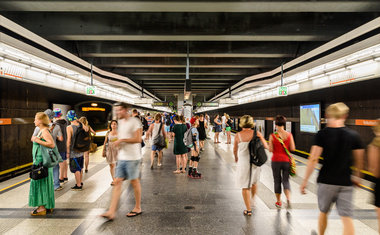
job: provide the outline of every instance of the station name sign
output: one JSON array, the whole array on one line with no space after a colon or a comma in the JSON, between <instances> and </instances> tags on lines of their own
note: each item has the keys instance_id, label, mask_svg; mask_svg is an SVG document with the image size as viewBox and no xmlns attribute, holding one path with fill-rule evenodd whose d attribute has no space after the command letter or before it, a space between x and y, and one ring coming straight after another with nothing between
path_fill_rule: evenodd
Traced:
<instances>
[{"instance_id":1,"label":"station name sign","mask_svg":"<svg viewBox=\"0 0 380 235\"><path fill-rule=\"evenodd\" d=\"M201 106L204 107L219 107L219 103L217 102L203 102Z\"/></svg>"},{"instance_id":2,"label":"station name sign","mask_svg":"<svg viewBox=\"0 0 380 235\"><path fill-rule=\"evenodd\" d=\"M169 105L169 103L167 102L155 102L151 105L154 106L161 106L168 107Z\"/></svg>"}]
</instances>

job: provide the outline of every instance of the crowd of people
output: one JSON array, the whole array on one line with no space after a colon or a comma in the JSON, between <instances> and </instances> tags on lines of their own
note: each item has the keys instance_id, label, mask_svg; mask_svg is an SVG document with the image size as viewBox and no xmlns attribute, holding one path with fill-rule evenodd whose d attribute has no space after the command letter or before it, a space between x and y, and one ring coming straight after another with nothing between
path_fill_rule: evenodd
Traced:
<instances>
[{"instance_id":1,"label":"crowd of people","mask_svg":"<svg viewBox=\"0 0 380 235\"><path fill-rule=\"evenodd\" d=\"M134 190L135 206L126 216L133 217L141 214L141 187L140 183L142 154L141 148L149 141L151 146L150 161L150 168L154 170L157 155L157 168L163 165L163 150L173 141L173 154L176 160L176 168L172 173L177 174L186 173L192 179L202 178L199 168L201 154L205 147L205 141L209 136L212 124L207 113L191 117L190 122L186 122L183 115L156 113L153 118L149 113L143 117L137 110L131 110L130 106L124 103L116 103L115 107L118 120L111 120L104 142L103 155L110 167L113 190L110 208L102 216L110 220L115 218L123 180L129 180ZM319 218L319 234L324 234L327 226L327 217L334 202L344 225L344 234L354 234L354 228L352 220L353 212L353 186L360 184L364 155L364 146L357 132L344 125L350 110L344 103L335 103L326 108L326 127L319 131L315 136L303 181L300 187L300 192L305 195L309 179L319 161L320 156L323 156L323 163L317 180L318 186L317 194L320 213ZM290 153L296 150L296 146L292 133L285 131L286 117L280 115L275 118L275 131L269 135L268 143L262 133L256 130L253 116L243 115L239 122L240 131L234 137L233 152L237 166L237 184L242 190L243 201L246 207L242 214L252 216L251 199L255 196L260 179L261 167L252 163L251 141L257 138L266 150L272 153L271 164L275 200L274 205L279 209L283 207L281 197L282 191L286 196L286 210L291 210L291 189L289 179L294 173L294 156ZM74 111L69 111L66 116L70 124L66 128L62 128L62 113L58 110L48 110L43 113L37 113L35 120L36 129L33 135L33 165L42 161L38 145L53 148L56 144L64 160L53 169L49 169L49 176L41 180L32 180L30 188L29 206L37 207L31 215L42 215L54 209L54 191L63 187L59 184L67 181L67 164L66 159L70 159L70 169L74 173L76 182L72 190L81 190L83 186L83 160L86 152L78 152L72 147L78 127L88 132L93 132L85 118L78 119ZM375 138L368 147L369 169L376 177L375 204L380 218L380 167L380 120L374 128ZM231 144L232 121L227 113L222 116L216 115L213 120L214 144L220 143L219 135L222 131L226 136L227 144ZM75 165L71 166L71 159L75 160Z\"/></svg>"}]
</instances>

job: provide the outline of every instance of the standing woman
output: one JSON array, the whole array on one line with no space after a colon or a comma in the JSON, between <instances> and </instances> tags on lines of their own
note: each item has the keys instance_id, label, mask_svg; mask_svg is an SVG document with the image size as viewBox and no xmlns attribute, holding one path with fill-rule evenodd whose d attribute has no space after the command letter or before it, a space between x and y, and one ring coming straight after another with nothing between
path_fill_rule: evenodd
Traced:
<instances>
[{"instance_id":1,"label":"standing woman","mask_svg":"<svg viewBox=\"0 0 380 235\"><path fill-rule=\"evenodd\" d=\"M174 146L173 151L176 156L176 163L177 169L172 173L177 174L178 174L182 172L184 173L186 172L185 168L187 164L186 158L188 151L188 150L183 141L184 135L184 134L187 130L187 129L186 125L182 123L181 119L182 118L178 115L174 117L175 126L174 124L173 130L174 142ZM180 169L182 163L183 168L182 171Z\"/></svg>"},{"instance_id":2,"label":"standing woman","mask_svg":"<svg viewBox=\"0 0 380 235\"><path fill-rule=\"evenodd\" d=\"M199 125L197 129L199 133L200 152L201 151L203 151L204 147L204 142L206 138L206 135L207 123L205 119L203 114L201 114L199 118Z\"/></svg>"},{"instance_id":3,"label":"standing woman","mask_svg":"<svg viewBox=\"0 0 380 235\"><path fill-rule=\"evenodd\" d=\"M272 167L274 182L274 189L277 201L276 201L275 205L278 209L282 207L281 196L281 183L283 186L285 195L287 199L287 209L291 209L290 202L290 185L289 181L290 163L290 151L295 151L295 143L292 134L288 132L284 129L286 124L286 119L284 116L278 115L275 120L275 125L277 132L270 135L269 142L269 151L273 153L272 158Z\"/></svg>"},{"instance_id":4,"label":"standing woman","mask_svg":"<svg viewBox=\"0 0 380 235\"><path fill-rule=\"evenodd\" d=\"M31 179L30 185L29 200L29 206L37 208L31 212L31 216L41 216L46 215L47 210L51 213L55 205L54 193L53 174L53 168L49 168L47 177L37 180ZM37 136L32 136L33 148L32 152L33 156L33 165L39 165L43 160L40 145L42 145L48 148L54 148L55 146L53 138L48 129L50 123L49 118L46 114L42 112L38 112L35 117L35 121L34 122L36 127L39 127L40 130Z\"/></svg>"},{"instance_id":5,"label":"standing woman","mask_svg":"<svg viewBox=\"0 0 380 235\"><path fill-rule=\"evenodd\" d=\"M222 133L222 126L221 126L222 124L219 118L219 115L217 114L214 119L215 131L214 139L214 143L220 143L219 139L219 135L221 131Z\"/></svg>"},{"instance_id":6,"label":"standing woman","mask_svg":"<svg viewBox=\"0 0 380 235\"><path fill-rule=\"evenodd\" d=\"M228 114L224 115L226 116L226 126L227 140L226 144L231 144L231 132L232 122L229 115Z\"/></svg>"},{"instance_id":7,"label":"standing woman","mask_svg":"<svg viewBox=\"0 0 380 235\"><path fill-rule=\"evenodd\" d=\"M110 167L110 171L112 179L113 180L111 184L113 186L115 182L115 168L117 161L118 148L112 144L118 140L118 134L117 127L118 129L118 124L116 120L112 120L109 125L109 130L106 135L103 147L103 152L102 156L105 157Z\"/></svg>"},{"instance_id":8,"label":"standing woman","mask_svg":"<svg viewBox=\"0 0 380 235\"><path fill-rule=\"evenodd\" d=\"M373 127L374 134L376 135L375 137L368 147L368 152L369 168L376 178L375 193L375 202L376 210L378 218L378 225L380 229L380 120L377 120L377 125Z\"/></svg>"},{"instance_id":9,"label":"standing woman","mask_svg":"<svg viewBox=\"0 0 380 235\"><path fill-rule=\"evenodd\" d=\"M87 118L83 116L83 117L80 118L79 121L80 122L87 127L90 131L90 136L92 133L95 137L96 133L93 129L92 129L88 123L88 122ZM84 152L85 164L85 173L88 173L89 157L89 151L85 151L87 152Z\"/></svg>"},{"instance_id":10,"label":"standing woman","mask_svg":"<svg viewBox=\"0 0 380 235\"><path fill-rule=\"evenodd\" d=\"M254 123L253 118L249 115L245 115L240 118L240 123L239 125L242 129L235 137L233 150L235 158L235 162L237 162L237 179L238 185L242 190L242 195L247 209L243 211L244 215L252 216L251 203L251 198L253 198L256 192L257 188L257 183L260 177L261 168L249 163L250 161L249 144L254 136L254 130L252 130ZM267 144L261 133L257 131L257 136L259 137L265 148L269 148Z\"/></svg>"}]
</instances>

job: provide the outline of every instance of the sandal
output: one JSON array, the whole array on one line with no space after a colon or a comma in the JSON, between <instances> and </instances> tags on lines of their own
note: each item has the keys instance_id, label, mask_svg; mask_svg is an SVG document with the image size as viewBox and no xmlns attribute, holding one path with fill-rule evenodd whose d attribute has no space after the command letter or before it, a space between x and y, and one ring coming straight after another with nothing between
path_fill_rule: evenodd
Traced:
<instances>
[{"instance_id":1,"label":"sandal","mask_svg":"<svg viewBox=\"0 0 380 235\"><path fill-rule=\"evenodd\" d=\"M139 215L143 213L141 212L136 212L132 211L130 212L125 216L130 217L134 217Z\"/></svg>"},{"instance_id":2,"label":"sandal","mask_svg":"<svg viewBox=\"0 0 380 235\"><path fill-rule=\"evenodd\" d=\"M177 170L172 172L175 174L180 174L182 172L179 170Z\"/></svg>"},{"instance_id":3,"label":"sandal","mask_svg":"<svg viewBox=\"0 0 380 235\"><path fill-rule=\"evenodd\" d=\"M42 211L38 212L37 209L38 211L38 208L36 209L32 212L31 213L32 216L45 216L47 211L46 210L46 209Z\"/></svg>"},{"instance_id":4,"label":"sandal","mask_svg":"<svg viewBox=\"0 0 380 235\"><path fill-rule=\"evenodd\" d=\"M247 216L251 216L252 215L252 211L244 210L243 214Z\"/></svg>"}]
</instances>

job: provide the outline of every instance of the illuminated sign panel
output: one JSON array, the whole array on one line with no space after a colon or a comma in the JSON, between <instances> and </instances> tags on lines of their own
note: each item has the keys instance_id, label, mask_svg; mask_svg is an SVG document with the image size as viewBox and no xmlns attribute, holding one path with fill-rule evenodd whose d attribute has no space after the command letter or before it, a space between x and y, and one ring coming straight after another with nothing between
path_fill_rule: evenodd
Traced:
<instances>
[{"instance_id":1,"label":"illuminated sign panel","mask_svg":"<svg viewBox=\"0 0 380 235\"><path fill-rule=\"evenodd\" d=\"M105 110L105 108L93 107L82 107L82 111L86 112L89 111L100 111L104 112Z\"/></svg>"}]
</instances>

